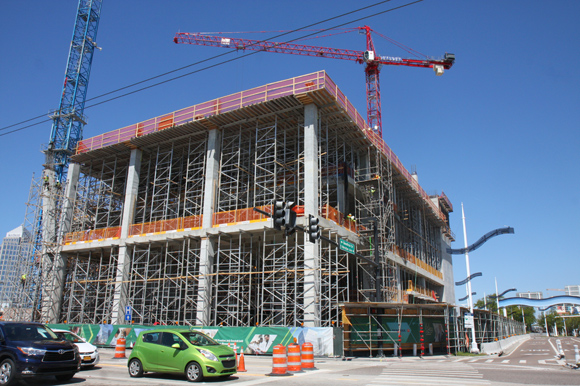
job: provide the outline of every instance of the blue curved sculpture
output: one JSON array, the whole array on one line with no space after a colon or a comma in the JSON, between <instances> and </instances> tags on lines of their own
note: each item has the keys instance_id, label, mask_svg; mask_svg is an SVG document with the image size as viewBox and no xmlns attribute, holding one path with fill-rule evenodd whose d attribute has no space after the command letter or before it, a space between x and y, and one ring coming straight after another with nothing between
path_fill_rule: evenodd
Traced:
<instances>
[{"instance_id":1,"label":"blue curved sculpture","mask_svg":"<svg viewBox=\"0 0 580 386\"><path fill-rule=\"evenodd\" d=\"M456 249L447 248L447 253L452 254L463 254L466 252L470 252L478 248L488 240L493 237L504 234L514 234L514 228L510 227L506 227L500 228L494 230L487 233L474 243L466 248Z\"/></svg>"},{"instance_id":2,"label":"blue curved sculpture","mask_svg":"<svg viewBox=\"0 0 580 386\"><path fill-rule=\"evenodd\" d=\"M461 281L455 283L456 286L460 286L465 284L472 279L476 277L482 276L482 273L480 272L478 272L471 275L467 278Z\"/></svg>"},{"instance_id":3,"label":"blue curved sculpture","mask_svg":"<svg viewBox=\"0 0 580 386\"><path fill-rule=\"evenodd\" d=\"M537 307L550 307L558 305L567 304L572 304L580 306L580 296L570 296L564 295L562 296L556 296L548 298L542 299L532 299L516 297L501 299L499 301L499 307L504 307L516 305L524 306Z\"/></svg>"}]
</instances>

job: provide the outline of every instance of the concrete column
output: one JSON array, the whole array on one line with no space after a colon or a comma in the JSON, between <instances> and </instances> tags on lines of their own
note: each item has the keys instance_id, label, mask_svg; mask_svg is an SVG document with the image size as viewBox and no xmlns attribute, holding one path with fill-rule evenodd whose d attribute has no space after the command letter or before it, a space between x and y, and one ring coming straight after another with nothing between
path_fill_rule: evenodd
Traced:
<instances>
[{"instance_id":1,"label":"concrete column","mask_svg":"<svg viewBox=\"0 0 580 386\"><path fill-rule=\"evenodd\" d=\"M205 232L210 231L213 225L213 215L215 211L217 191L218 186L221 150L220 146L221 142L221 132L218 130L210 130L208 139L204 191L203 215L202 226ZM197 301L197 309L196 324L203 325L209 325L211 314L211 291L213 264L215 253L215 242L208 237L203 237L200 246L200 272Z\"/></svg>"},{"instance_id":2,"label":"concrete column","mask_svg":"<svg viewBox=\"0 0 580 386\"><path fill-rule=\"evenodd\" d=\"M318 176L319 172L318 151L319 146L318 133L318 110L317 106L313 104L305 105L304 112L305 119L304 126L304 166L305 170L304 177L304 202L305 216L311 214L315 216L319 216L319 181ZM320 301L319 286L320 285L319 276L320 272L319 249L320 240L315 243L311 243L306 235L304 242L305 257L304 258L304 327L315 327L320 326Z\"/></svg>"},{"instance_id":3,"label":"concrete column","mask_svg":"<svg viewBox=\"0 0 580 386\"><path fill-rule=\"evenodd\" d=\"M126 185L125 190L125 196L121 226L121 233L114 294L111 321L116 324L124 324L125 307L127 306L127 299L130 259L130 251L125 243L128 236L130 227L133 223L139 184L139 179L142 157L142 151L134 148L131 152Z\"/></svg>"},{"instance_id":4,"label":"concrete column","mask_svg":"<svg viewBox=\"0 0 580 386\"><path fill-rule=\"evenodd\" d=\"M69 234L72 224L74 201L76 196L80 171L80 165L75 163L70 163L68 168L67 179L64 195L63 208L61 215L61 240L67 232Z\"/></svg>"},{"instance_id":5,"label":"concrete column","mask_svg":"<svg viewBox=\"0 0 580 386\"><path fill-rule=\"evenodd\" d=\"M349 213L346 212L346 191L347 185L345 181L347 181L347 171L345 165L344 171L344 175L339 177L337 183L337 209L339 213L343 213L345 216Z\"/></svg>"},{"instance_id":6,"label":"concrete column","mask_svg":"<svg viewBox=\"0 0 580 386\"><path fill-rule=\"evenodd\" d=\"M455 304L455 288L453 268L452 257L446 250L451 247L450 243L441 233L441 248L440 248L442 256L441 273L442 271L444 283L443 293L439 301L451 304Z\"/></svg>"},{"instance_id":7,"label":"concrete column","mask_svg":"<svg viewBox=\"0 0 580 386\"><path fill-rule=\"evenodd\" d=\"M45 169L43 173L43 181L41 190L42 204L42 259L41 263L43 288L42 295L41 318L41 322L50 323L58 323L61 309L64 282L66 266L66 260L60 255L59 240L59 236L57 230L56 198L60 193L55 181L56 173L50 169Z\"/></svg>"},{"instance_id":8,"label":"concrete column","mask_svg":"<svg viewBox=\"0 0 580 386\"><path fill-rule=\"evenodd\" d=\"M62 307L62 302L66 273L66 258L60 252L64 234L70 231L71 227L74 199L75 199L80 171L80 165L71 163L69 167L67 184L64 193L56 182L56 175L54 171L49 169L44 170L42 186L43 234L42 259L42 273L44 288L42 296L41 321L49 323L58 323ZM56 202L57 197L62 195L63 200L62 209L59 219L57 219ZM59 220L59 228L57 230L57 220Z\"/></svg>"}]
</instances>

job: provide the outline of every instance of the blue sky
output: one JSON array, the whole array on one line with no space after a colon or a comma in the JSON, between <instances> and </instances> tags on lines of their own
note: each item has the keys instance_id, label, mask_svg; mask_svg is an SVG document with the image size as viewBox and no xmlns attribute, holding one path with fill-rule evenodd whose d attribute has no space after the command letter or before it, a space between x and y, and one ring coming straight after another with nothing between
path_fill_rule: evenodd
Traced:
<instances>
[{"instance_id":1,"label":"blue sky","mask_svg":"<svg viewBox=\"0 0 580 386\"><path fill-rule=\"evenodd\" d=\"M495 292L494 277L498 280L499 290L515 287L520 291L543 291L545 296L562 294L545 289L580 283L578 242L580 210L580 132L580 76L578 71L580 34L577 21L580 10L580 1L500 1L426 0L414 5L346 25L350 27L365 25L426 55L438 57L449 51L458 57L454 67L438 78L428 69L383 66L381 80L384 138L408 169L416 167L421 184L428 193L445 192L456 208L450 219L457 240L452 247L462 248L461 202L465 205L468 241L470 245L488 231L508 225L515 228L515 234L496 237L470 255L471 271L484 273L472 283L477 298ZM104 0L97 41L102 50L94 55L88 98L228 51L224 49L173 44L175 32L207 32L291 30L375 3L377 1L223 1L219 2ZM43 114L58 106L76 10L77 0L35 1L0 3L0 128ZM324 69L366 117L364 66L348 61L266 53L261 53L86 110L89 121L84 133L86 138L240 90ZM22 223L32 172L40 173L43 159L40 146L48 142L50 122L0 137L0 177L4 187L0 191L0 237ZM364 50L364 35L344 34L305 42L312 45ZM331 27L408 3L400 0L394 1L323 24L319 28ZM378 55L412 57L379 37L374 37ZM455 282L466 278L465 260L462 255L454 257ZM277 35L273 33L234 36L261 39ZM465 287L456 287L457 298L465 295ZM233 53L223 59L238 57L243 54Z\"/></svg>"}]
</instances>

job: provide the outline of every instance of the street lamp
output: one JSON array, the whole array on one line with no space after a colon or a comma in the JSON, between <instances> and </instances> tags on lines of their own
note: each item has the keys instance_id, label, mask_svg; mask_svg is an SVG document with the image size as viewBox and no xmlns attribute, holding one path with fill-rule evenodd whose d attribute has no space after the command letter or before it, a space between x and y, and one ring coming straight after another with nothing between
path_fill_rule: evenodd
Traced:
<instances>
[{"instance_id":1,"label":"street lamp","mask_svg":"<svg viewBox=\"0 0 580 386\"><path fill-rule=\"evenodd\" d=\"M462 204L462 214L463 230L465 253L466 263L467 277L470 278L470 270L468 246L467 240L465 216L464 212L463 203ZM471 284L471 280L468 280L467 285L468 298L470 299L468 301L470 312L472 320L474 315L473 304L472 289ZM473 321L471 327L472 342L471 353L479 353L479 350L476 339L475 324Z\"/></svg>"}]
</instances>

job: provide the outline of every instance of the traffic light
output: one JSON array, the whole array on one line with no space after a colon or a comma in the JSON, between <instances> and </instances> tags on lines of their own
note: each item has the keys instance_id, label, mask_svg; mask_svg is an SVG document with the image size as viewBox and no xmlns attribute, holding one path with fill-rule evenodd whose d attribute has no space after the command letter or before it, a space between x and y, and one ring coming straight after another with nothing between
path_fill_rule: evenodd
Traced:
<instances>
[{"instance_id":1,"label":"traffic light","mask_svg":"<svg viewBox=\"0 0 580 386\"><path fill-rule=\"evenodd\" d=\"M296 213L292 209L297 205L291 201L286 204L285 209L285 235L287 236L292 234L295 232L296 220Z\"/></svg>"},{"instance_id":2,"label":"traffic light","mask_svg":"<svg viewBox=\"0 0 580 386\"><path fill-rule=\"evenodd\" d=\"M309 215L308 227L308 231L309 241L313 243L314 243L320 238L321 234L319 224L319 219L313 215Z\"/></svg>"},{"instance_id":3,"label":"traffic light","mask_svg":"<svg viewBox=\"0 0 580 386\"><path fill-rule=\"evenodd\" d=\"M283 229L282 228L286 223L285 202L281 201L276 201L274 206L274 210L272 218L273 218L273 224L275 229L279 230Z\"/></svg>"}]
</instances>

